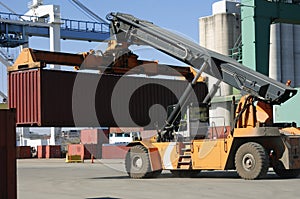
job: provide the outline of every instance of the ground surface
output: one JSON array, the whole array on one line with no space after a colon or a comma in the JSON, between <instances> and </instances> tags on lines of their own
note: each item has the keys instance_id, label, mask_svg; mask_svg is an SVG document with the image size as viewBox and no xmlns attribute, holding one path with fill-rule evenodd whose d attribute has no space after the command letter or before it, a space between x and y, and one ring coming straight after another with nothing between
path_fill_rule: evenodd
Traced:
<instances>
[{"instance_id":1,"label":"ground surface","mask_svg":"<svg viewBox=\"0 0 300 199\"><path fill-rule=\"evenodd\" d=\"M163 172L160 178L136 180L128 178L124 170L124 164L123 160L97 160L92 165L89 160L84 163L65 163L63 159L52 159L48 160L44 159L32 159L28 160L18 160L17 164L18 170L18 199L48 199L102 199L106 198L119 199L134 199L155 198L159 199L172 198L180 198L184 199L193 198L223 198L221 199L234 198L258 198L286 198L293 199L300 198L300 178L294 179L279 179L273 172L269 172L267 178L262 180L249 181L240 179L236 173L232 171L224 172L203 172L196 178L175 178L167 171Z\"/></svg>"}]
</instances>

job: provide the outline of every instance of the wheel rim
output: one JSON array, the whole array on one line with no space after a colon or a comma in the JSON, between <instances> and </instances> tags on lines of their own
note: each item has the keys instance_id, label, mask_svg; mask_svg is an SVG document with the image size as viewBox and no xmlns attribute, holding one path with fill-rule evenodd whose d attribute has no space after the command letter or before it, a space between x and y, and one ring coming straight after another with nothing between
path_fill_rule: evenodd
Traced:
<instances>
[{"instance_id":1,"label":"wheel rim","mask_svg":"<svg viewBox=\"0 0 300 199\"><path fill-rule=\"evenodd\" d=\"M255 160L253 155L248 153L249 154L245 154L242 160L242 165L244 169L248 171L252 170L255 166Z\"/></svg>"},{"instance_id":2,"label":"wheel rim","mask_svg":"<svg viewBox=\"0 0 300 199\"><path fill-rule=\"evenodd\" d=\"M141 157L137 156L133 157L132 165L135 169L140 170L141 169L143 165L143 161Z\"/></svg>"}]
</instances>

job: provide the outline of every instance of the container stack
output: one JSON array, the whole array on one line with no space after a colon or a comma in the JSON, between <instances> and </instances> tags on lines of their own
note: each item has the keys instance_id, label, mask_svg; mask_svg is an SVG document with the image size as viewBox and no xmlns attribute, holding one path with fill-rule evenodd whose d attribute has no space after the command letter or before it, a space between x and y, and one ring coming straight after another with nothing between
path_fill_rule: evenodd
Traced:
<instances>
[{"instance_id":1,"label":"container stack","mask_svg":"<svg viewBox=\"0 0 300 199\"><path fill-rule=\"evenodd\" d=\"M32 157L31 152L31 147L29 146L17 146L16 149L16 158L19 159L23 159L30 158Z\"/></svg>"},{"instance_id":2,"label":"container stack","mask_svg":"<svg viewBox=\"0 0 300 199\"><path fill-rule=\"evenodd\" d=\"M37 146L37 157L40 158L45 158L49 159L50 158L61 158L61 146L59 145L49 145L45 146Z\"/></svg>"}]
</instances>

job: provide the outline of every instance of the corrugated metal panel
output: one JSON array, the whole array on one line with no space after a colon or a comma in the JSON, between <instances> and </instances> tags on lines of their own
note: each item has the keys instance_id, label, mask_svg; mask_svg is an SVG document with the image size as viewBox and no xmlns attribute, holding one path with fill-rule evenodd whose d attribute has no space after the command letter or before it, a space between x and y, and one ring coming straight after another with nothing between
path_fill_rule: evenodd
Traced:
<instances>
[{"instance_id":1,"label":"corrugated metal panel","mask_svg":"<svg viewBox=\"0 0 300 199\"><path fill-rule=\"evenodd\" d=\"M40 79L40 71L36 70L31 70L29 71L17 72L9 74L9 108L17 108L17 125L21 124L24 125L32 125L34 124L40 127L41 123L41 93L40 84L41 86Z\"/></svg>"},{"instance_id":2,"label":"corrugated metal panel","mask_svg":"<svg viewBox=\"0 0 300 199\"><path fill-rule=\"evenodd\" d=\"M167 106L171 104L175 104L187 86L187 82L175 80L165 80L149 78L133 77L124 77L109 75L102 75L61 71L41 70L30 70L22 72L12 72L9 76L9 106L17 109L17 125L20 126L60 126L70 127L75 126L82 126L97 127L102 126L109 127L118 126L129 127L140 126L148 128L154 128L153 123L158 121L162 126L166 116L164 113ZM199 83L195 89L198 100L204 99L207 89L205 83ZM158 104L162 105L160 107L150 108ZM149 116L149 109L150 111L151 119Z\"/></svg>"},{"instance_id":3,"label":"corrugated metal panel","mask_svg":"<svg viewBox=\"0 0 300 199\"><path fill-rule=\"evenodd\" d=\"M4 198L15 199L17 198L17 194L16 165L16 146L15 141L16 143L15 120L15 112L10 110L0 110L0 155L1 159L0 164L0 198Z\"/></svg>"}]
</instances>

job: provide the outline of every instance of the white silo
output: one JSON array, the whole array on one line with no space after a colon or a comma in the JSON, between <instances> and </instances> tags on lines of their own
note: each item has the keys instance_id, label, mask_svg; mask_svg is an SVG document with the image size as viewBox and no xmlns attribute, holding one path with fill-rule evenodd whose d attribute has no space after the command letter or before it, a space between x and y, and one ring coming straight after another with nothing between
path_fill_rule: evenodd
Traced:
<instances>
[{"instance_id":1,"label":"white silo","mask_svg":"<svg viewBox=\"0 0 300 199\"><path fill-rule=\"evenodd\" d=\"M233 1L228 1L225 0L214 3L212 6L213 14L212 16L203 17L199 19L199 29L200 45L209 49L220 53L226 55L230 55L231 53L229 49L233 48L235 43L240 35L241 31L240 26L240 9L235 5L239 2ZM222 83L216 95L217 100L213 101L210 112L210 117L222 117L224 118L212 119L211 118L211 122L215 123L216 126L223 126L225 118L225 125L230 126L230 113L231 101L224 97L227 96L232 95L232 87L226 84ZM209 89L218 81L215 78L208 76L208 83Z\"/></svg>"}]
</instances>

